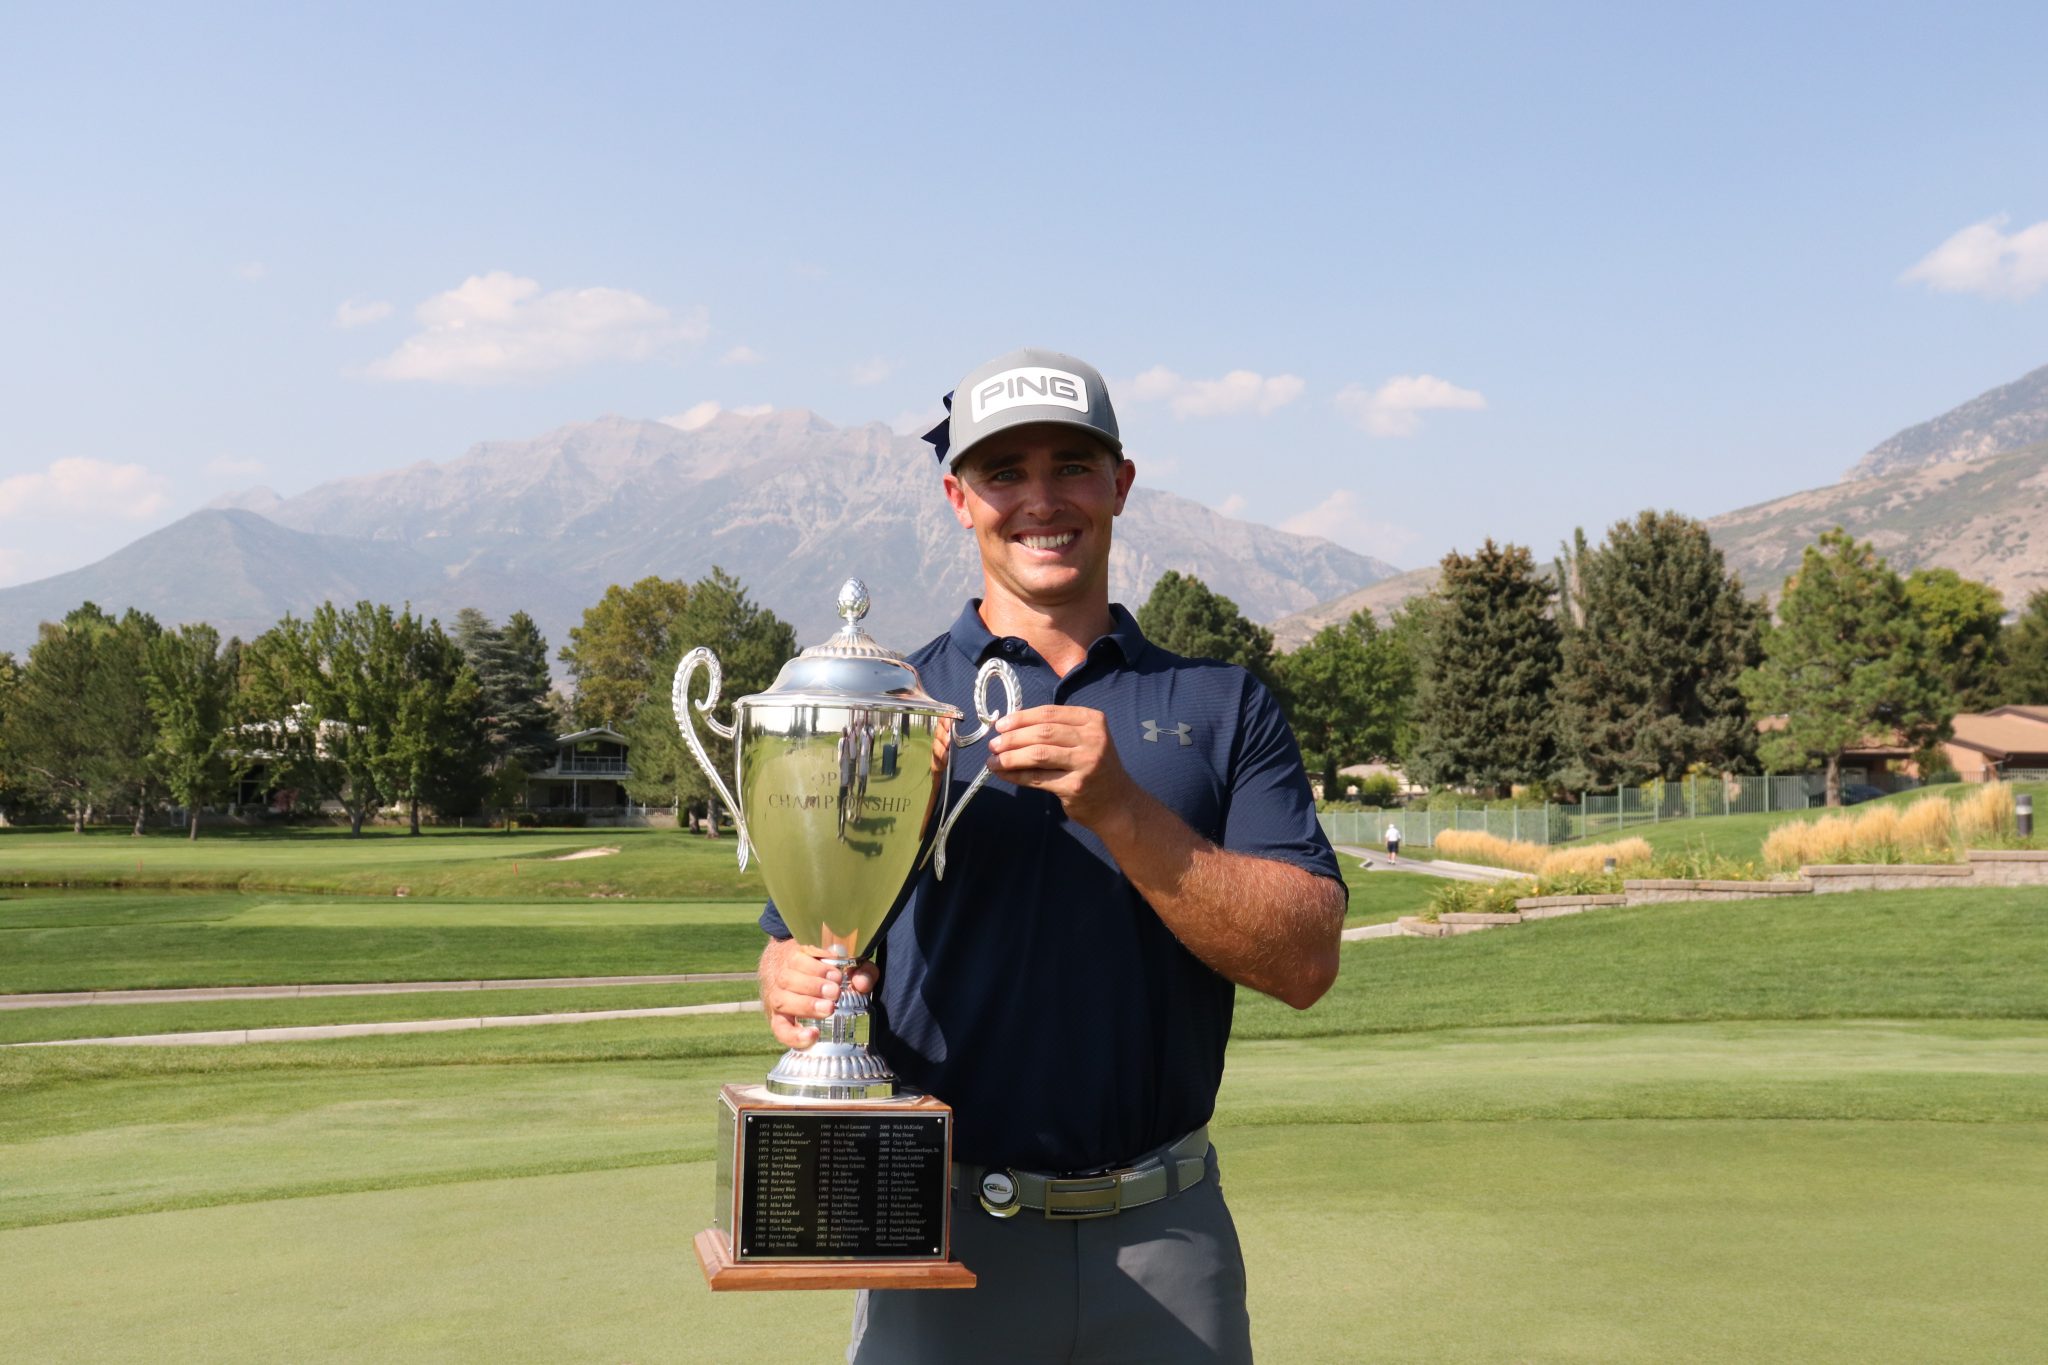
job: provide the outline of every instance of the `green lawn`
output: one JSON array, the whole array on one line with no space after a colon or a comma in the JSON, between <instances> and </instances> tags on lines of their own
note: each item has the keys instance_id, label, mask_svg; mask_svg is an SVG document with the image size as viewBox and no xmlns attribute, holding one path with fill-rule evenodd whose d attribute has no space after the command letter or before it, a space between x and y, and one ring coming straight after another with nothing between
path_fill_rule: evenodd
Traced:
<instances>
[{"instance_id":1,"label":"green lawn","mask_svg":"<svg viewBox=\"0 0 2048 1365\"><path fill-rule=\"evenodd\" d=\"M758 901L676 902L581 900L552 905L490 901L299 898L217 893L19 893L0 901L0 992L343 982L657 974L750 970L761 949Z\"/></svg>"},{"instance_id":2,"label":"green lawn","mask_svg":"<svg viewBox=\"0 0 2048 1365\"><path fill-rule=\"evenodd\" d=\"M1262 1360L2024 1359L2048 1333L2048 890L1833 894L1792 911L1758 902L1617 909L1462 938L1349 944L1337 988L1307 1013L1243 992L1215 1129L1246 1249ZM815 1360L837 1358L851 1309L847 1294L709 1295L688 1245L706 1219L716 1085L761 1076L777 1051L758 1016L742 1014L234 1047L0 1049L0 1257L8 1281L0 1360ZM438 900L211 893L33 893L0 902L0 976L84 985L549 975L751 967L759 942L750 899L455 897L479 872L425 864L449 894ZM0 1012L0 1038L98 1027L119 1032L640 1005L750 994L746 985L501 991ZM1433 879L1347 868L1354 923L1405 913ZM453 861L469 859L474 837L446 840Z\"/></svg>"},{"instance_id":3,"label":"green lawn","mask_svg":"<svg viewBox=\"0 0 2048 1365\"><path fill-rule=\"evenodd\" d=\"M389 895L402 886L414 897L453 896L512 900L620 895L661 899L757 899L764 894L757 866L741 874L732 838L712 840L672 830L614 829L496 832L435 829L415 838L401 831L375 829L352 839L345 829L321 828L282 831L208 831L196 842L166 830L136 838L122 830L95 828L80 836L65 830L0 830L0 884L185 888ZM619 848L618 854L562 861L563 855L603 847Z\"/></svg>"}]
</instances>

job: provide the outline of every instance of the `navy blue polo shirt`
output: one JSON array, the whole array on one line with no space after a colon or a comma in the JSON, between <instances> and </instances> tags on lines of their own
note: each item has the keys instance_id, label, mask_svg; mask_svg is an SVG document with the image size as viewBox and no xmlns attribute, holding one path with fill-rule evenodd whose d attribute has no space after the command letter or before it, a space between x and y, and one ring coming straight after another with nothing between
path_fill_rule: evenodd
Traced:
<instances>
[{"instance_id":1,"label":"navy blue polo shirt","mask_svg":"<svg viewBox=\"0 0 2048 1365\"><path fill-rule=\"evenodd\" d=\"M1057 796L991 776L951 830L945 880L925 865L878 941L883 983L873 1004L873 1045L906 1083L954 1105L957 1161L1058 1173L1121 1165L1204 1124L1212 1115L1232 1019L1235 987L1183 947L1123 875L1095 834L1066 817ZM1335 855L1320 828L1297 745L1271 692L1239 666L1178 656L1148 643L1125 608L1112 606L1114 625L1063 678L1021 639L993 637L979 616L971 600L949 632L909 656L930 693L973 716L972 680L983 659L999 655L1017 668L1025 706L1076 705L1103 711L1121 760L1136 781L1201 835L1233 852L1289 863L1342 882ZM949 805L985 763L985 743L956 754ZM790 936L771 902L759 922L774 937Z\"/></svg>"}]
</instances>

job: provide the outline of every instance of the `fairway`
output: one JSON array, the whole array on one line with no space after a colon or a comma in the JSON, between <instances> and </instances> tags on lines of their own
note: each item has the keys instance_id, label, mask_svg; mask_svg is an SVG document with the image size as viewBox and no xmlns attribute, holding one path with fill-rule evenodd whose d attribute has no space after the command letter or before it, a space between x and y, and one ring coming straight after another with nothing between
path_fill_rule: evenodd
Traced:
<instances>
[{"instance_id":1,"label":"fairway","mask_svg":"<svg viewBox=\"0 0 2048 1365\"><path fill-rule=\"evenodd\" d=\"M1763 901L1622 908L1470 937L1349 944L1332 993L1307 1013L1243 991L1215 1124L1224 1178L1248 1253L1256 1340L1265 1361L2023 1358L2048 1326L2048 890L1838 894L1793 914ZM10 1268L0 1359L270 1361L425 1357L473 1361L838 1359L848 1331L850 1295L709 1295L688 1245L706 1218L717 1085L763 1074L777 1049L751 1013L235 1047L0 1049L0 1261ZM421 841L460 856L427 872L439 896L325 895L309 890L10 890L0 902L0 971L12 990L327 981L399 982L388 995L82 1005L0 1012L0 1040L635 1007L750 997L750 981L421 993L404 981L749 969L758 953L757 902L727 869L717 895L508 894L472 862L474 834ZM1346 859L1354 924L1414 911L1431 879L1358 870ZM643 858L703 861L697 849L647 842Z\"/></svg>"}]
</instances>

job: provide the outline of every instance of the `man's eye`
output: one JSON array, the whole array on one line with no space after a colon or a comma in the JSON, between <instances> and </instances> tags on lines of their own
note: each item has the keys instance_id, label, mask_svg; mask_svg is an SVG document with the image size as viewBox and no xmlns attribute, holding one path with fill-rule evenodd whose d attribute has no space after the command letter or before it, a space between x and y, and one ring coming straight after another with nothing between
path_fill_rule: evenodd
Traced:
<instances>
[{"instance_id":1,"label":"man's eye","mask_svg":"<svg viewBox=\"0 0 2048 1365\"><path fill-rule=\"evenodd\" d=\"M1062 467L1061 472L1065 475L1085 475L1092 472L1092 467L1084 463L1071 463Z\"/></svg>"}]
</instances>

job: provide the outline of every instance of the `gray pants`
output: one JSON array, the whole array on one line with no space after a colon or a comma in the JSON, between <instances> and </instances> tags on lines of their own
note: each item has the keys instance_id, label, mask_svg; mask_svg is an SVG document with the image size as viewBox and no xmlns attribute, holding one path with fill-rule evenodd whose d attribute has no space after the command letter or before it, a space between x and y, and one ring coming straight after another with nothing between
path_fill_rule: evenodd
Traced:
<instances>
[{"instance_id":1,"label":"gray pants","mask_svg":"<svg viewBox=\"0 0 2048 1365\"><path fill-rule=\"evenodd\" d=\"M972 1290L862 1291L856 1298L850 1365L1001 1365L1005 1363L1100 1365L1131 1363L1247 1365L1251 1357L1243 1259L1233 1222L1224 1203L1213 1146L1203 1180L1175 1196L1106 1218L1054 1222L1029 1209L1002 1221L983 1212L972 1190L954 1191L952 1250L979 1278Z\"/></svg>"}]
</instances>

